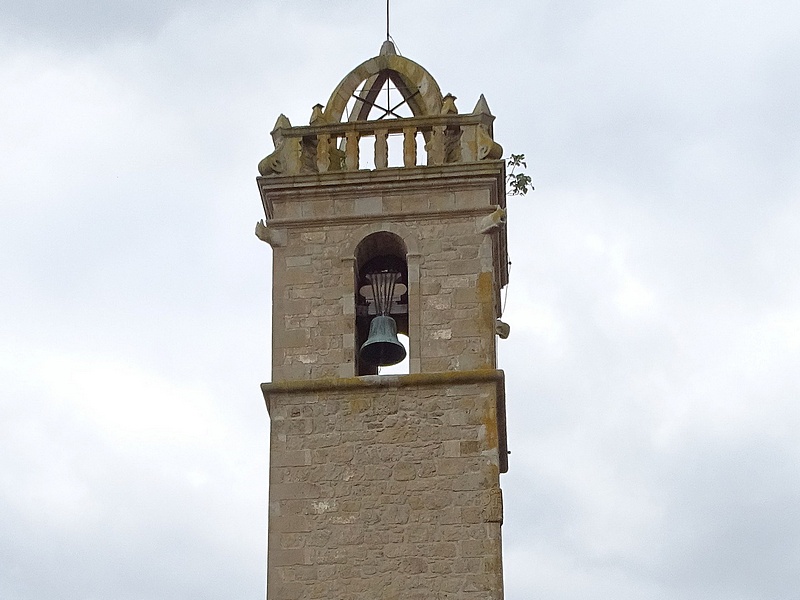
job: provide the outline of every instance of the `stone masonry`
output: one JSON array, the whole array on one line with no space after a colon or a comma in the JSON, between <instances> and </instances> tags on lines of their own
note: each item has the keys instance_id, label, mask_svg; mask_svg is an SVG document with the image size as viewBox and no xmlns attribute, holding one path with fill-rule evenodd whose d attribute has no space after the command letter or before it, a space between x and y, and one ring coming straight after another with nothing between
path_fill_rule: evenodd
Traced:
<instances>
[{"instance_id":1,"label":"stone masonry","mask_svg":"<svg viewBox=\"0 0 800 600\"><path fill-rule=\"evenodd\" d=\"M256 233L273 247L272 382L261 385L271 420L268 576L267 600L432 600L499 600L503 598L501 551L502 498L498 476L507 469L503 372L496 369L496 329L500 315L500 290L506 283L504 164L491 137L492 117L482 97L473 114L458 115L451 95L442 97L432 76L385 45L381 54L360 66L344 79L325 108L315 106L310 127L293 127L281 116L273 134L277 150L262 161L258 182L266 216ZM358 375L358 244L374 233L402 240L403 251L391 250L407 269L407 326L410 361L409 375ZM368 102L371 87L389 79L402 89L415 117L368 122L369 110L353 111L365 121L341 122L343 101L354 94ZM386 135L403 134L405 167L386 168ZM375 137L376 170L359 169L358 139ZM415 135L424 137L428 164L416 165Z\"/></svg>"},{"instance_id":2,"label":"stone masonry","mask_svg":"<svg viewBox=\"0 0 800 600\"><path fill-rule=\"evenodd\" d=\"M431 372L495 367L495 321L499 308L494 266L498 238L480 232L480 222L495 206L502 191L502 164L492 163L414 169L415 173L405 172L401 188L390 170L361 173L353 182L334 181L325 186L314 177L295 177L283 182L264 178L273 215L269 227L281 234L283 245L273 245L273 380L354 376L354 250L359 241L371 232L390 231L399 234L409 248L408 260L410 297L418 301L410 306L411 337L411 372Z\"/></svg>"},{"instance_id":3,"label":"stone masonry","mask_svg":"<svg viewBox=\"0 0 800 600\"><path fill-rule=\"evenodd\" d=\"M470 600L502 598L501 535L502 510L499 487L497 390L503 379L494 370L479 374L385 376L384 381L332 380L304 386L274 386L266 391L272 424L268 598L408 599L453 598Z\"/></svg>"}]
</instances>

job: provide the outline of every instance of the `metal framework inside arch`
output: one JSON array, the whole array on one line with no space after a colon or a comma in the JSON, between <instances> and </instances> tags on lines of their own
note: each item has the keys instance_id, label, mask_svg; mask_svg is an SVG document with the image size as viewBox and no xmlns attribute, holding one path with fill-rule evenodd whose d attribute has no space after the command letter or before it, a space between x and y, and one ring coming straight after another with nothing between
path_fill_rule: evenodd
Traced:
<instances>
[{"instance_id":1,"label":"metal framework inside arch","mask_svg":"<svg viewBox=\"0 0 800 600\"><path fill-rule=\"evenodd\" d=\"M418 88L409 85L398 72L390 69L384 69L366 80L360 91L351 95L356 101L347 118L348 121L366 121L374 108L383 112L376 120L387 118L404 118L396 112L404 104L408 106L414 116L420 116L423 112L420 105L417 101L420 93ZM401 94L402 100L392 106L389 90L390 83L394 85L394 89ZM379 99L385 85L387 90L386 105L382 106Z\"/></svg>"}]
</instances>

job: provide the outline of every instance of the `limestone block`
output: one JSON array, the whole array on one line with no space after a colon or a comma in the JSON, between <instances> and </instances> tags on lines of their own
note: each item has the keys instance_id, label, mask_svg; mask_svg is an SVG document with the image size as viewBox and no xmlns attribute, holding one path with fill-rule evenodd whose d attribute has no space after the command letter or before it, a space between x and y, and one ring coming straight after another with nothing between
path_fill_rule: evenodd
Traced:
<instances>
[{"instance_id":1,"label":"limestone block","mask_svg":"<svg viewBox=\"0 0 800 600\"><path fill-rule=\"evenodd\" d=\"M380 215L383 210L383 202L381 197L366 197L364 198L356 198L354 202L354 214L359 216Z\"/></svg>"},{"instance_id":2,"label":"limestone block","mask_svg":"<svg viewBox=\"0 0 800 600\"><path fill-rule=\"evenodd\" d=\"M420 194L418 195L404 195L401 199L402 212L406 214L412 214L424 212L429 212L429 200L427 195Z\"/></svg>"},{"instance_id":3,"label":"limestone block","mask_svg":"<svg viewBox=\"0 0 800 600\"><path fill-rule=\"evenodd\" d=\"M391 195L389 196L384 196L382 199L382 211L387 214L394 214L402 212L402 197L397 195Z\"/></svg>"}]
</instances>

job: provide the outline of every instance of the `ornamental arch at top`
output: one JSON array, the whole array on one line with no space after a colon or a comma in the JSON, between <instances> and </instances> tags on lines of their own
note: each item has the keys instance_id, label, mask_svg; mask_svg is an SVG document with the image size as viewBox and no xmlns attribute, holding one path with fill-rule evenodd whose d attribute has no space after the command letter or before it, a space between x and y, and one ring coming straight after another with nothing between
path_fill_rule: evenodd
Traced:
<instances>
[{"instance_id":1,"label":"ornamental arch at top","mask_svg":"<svg viewBox=\"0 0 800 600\"><path fill-rule=\"evenodd\" d=\"M444 100L438 84L429 72L417 63L397 54L391 41L386 40L383 44L379 55L366 61L357 67L346 76L332 93L324 110L323 117L327 123L341 122L347 104L355 97L356 101L348 121L366 121L386 81L392 81L415 117L433 116L442 114ZM386 117L392 110L388 105L384 111ZM449 96L449 103L453 103L455 97ZM358 88L363 85L361 91L357 93Z\"/></svg>"},{"instance_id":2,"label":"ornamental arch at top","mask_svg":"<svg viewBox=\"0 0 800 600\"><path fill-rule=\"evenodd\" d=\"M365 138L374 138L374 165L376 170L389 168L387 136L400 133L403 137L403 167L438 166L453 163L466 163L501 159L502 147L493 140L493 116L482 94L471 114L459 114L452 94L442 95L438 84L428 71L415 62L396 54L393 43L385 41L379 55L364 62L348 74L333 91L326 106L314 105L309 126L292 126L286 115L280 115L271 134L276 149L259 163L259 171L262 176L317 174L361 170L359 142ZM400 117L391 106L377 108L384 113L377 119L369 120L370 113L376 107L379 94L387 82L393 83L414 116ZM417 139L422 137L426 157L424 165L417 164ZM351 100L355 100L347 120L341 120Z\"/></svg>"}]
</instances>

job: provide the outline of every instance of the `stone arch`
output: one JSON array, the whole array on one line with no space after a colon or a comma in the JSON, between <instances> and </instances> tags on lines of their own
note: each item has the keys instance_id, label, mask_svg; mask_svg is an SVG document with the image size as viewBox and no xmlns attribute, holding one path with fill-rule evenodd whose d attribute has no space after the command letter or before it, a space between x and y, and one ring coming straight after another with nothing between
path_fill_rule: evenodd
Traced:
<instances>
[{"instance_id":1,"label":"stone arch","mask_svg":"<svg viewBox=\"0 0 800 600\"><path fill-rule=\"evenodd\" d=\"M381 258L391 258L392 263L402 262L402 269L407 270L406 264L407 248L405 243L399 235L384 230L369 234L360 241L356 249L356 270L360 273L366 273L368 265ZM403 284L406 278L404 274Z\"/></svg>"},{"instance_id":2,"label":"stone arch","mask_svg":"<svg viewBox=\"0 0 800 600\"><path fill-rule=\"evenodd\" d=\"M417 231L401 223L384 222L365 224L351 232L341 260L348 265L353 278L353 289L346 292L343 298L343 306L346 314L354 315L354 329L346 335L345 345L356 353L358 339L355 295L358 273L357 254L362 241L374 234L391 233L401 239L406 251L405 257L407 274L408 314L402 328L409 338L409 373L419 373L421 364L420 356L421 348L420 315L421 306L420 277L421 256L419 251L420 239ZM353 375L359 375L356 357L350 364L354 367Z\"/></svg>"},{"instance_id":3,"label":"stone arch","mask_svg":"<svg viewBox=\"0 0 800 600\"><path fill-rule=\"evenodd\" d=\"M405 245L408 255L419 256L419 237L413 230L401 223L382 222L384 223L372 223L361 226L350 233L349 240L346 250L346 255L341 258L346 259L351 259L355 258L356 250L363 239L374 233L378 233L384 231L392 233L401 238Z\"/></svg>"},{"instance_id":4,"label":"stone arch","mask_svg":"<svg viewBox=\"0 0 800 600\"><path fill-rule=\"evenodd\" d=\"M355 319L355 354L354 359L357 375L373 375L379 373L379 365L365 360L360 349L367 340L372 331L371 325L377 314L369 312L376 309L372 295L363 291L371 288L370 277L377 277L379 273L392 273L389 280L393 280L404 290L391 295L392 300L386 305L384 299L384 315L388 315L396 333L408 334L408 278L407 247L401 236L391 232L383 230L371 233L362 238L356 247L354 268ZM396 348L396 345L386 344L390 348Z\"/></svg>"},{"instance_id":5,"label":"stone arch","mask_svg":"<svg viewBox=\"0 0 800 600\"><path fill-rule=\"evenodd\" d=\"M417 63L395 53L393 43L386 41L383 46L379 55L366 61L351 71L339 84L330 97L324 111L325 121L329 123L341 122L347 104L356 93L358 86L365 82L364 91L357 97L372 102L383 84L388 78L393 82L403 96L415 116L426 116L437 115L441 113L443 98L438 84L429 72ZM355 120L366 120L371 105L361 100L354 112Z\"/></svg>"}]
</instances>

